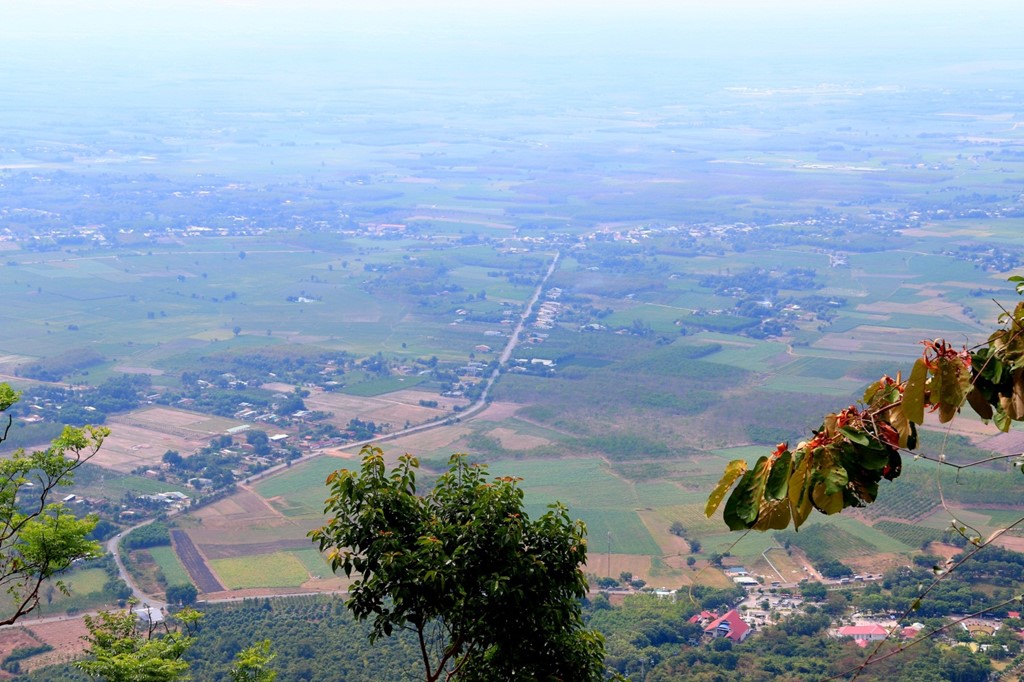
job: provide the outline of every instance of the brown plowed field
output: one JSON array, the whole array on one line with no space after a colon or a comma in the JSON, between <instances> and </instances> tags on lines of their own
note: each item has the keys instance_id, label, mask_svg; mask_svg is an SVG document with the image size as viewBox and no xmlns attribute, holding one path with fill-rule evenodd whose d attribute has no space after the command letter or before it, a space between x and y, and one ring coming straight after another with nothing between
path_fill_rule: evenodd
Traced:
<instances>
[{"instance_id":1,"label":"brown plowed field","mask_svg":"<svg viewBox=\"0 0 1024 682\"><path fill-rule=\"evenodd\" d=\"M203 558L187 533L180 530L172 530L171 535L174 547L179 559L200 591L206 593L224 591L224 587L206 564Z\"/></svg>"},{"instance_id":2,"label":"brown plowed field","mask_svg":"<svg viewBox=\"0 0 1024 682\"><path fill-rule=\"evenodd\" d=\"M240 486L236 493L204 507L193 514L201 519L204 525L209 524L213 527L235 524L241 522L249 526L255 525L259 522L271 522L282 519L281 514L272 507L262 498L244 486Z\"/></svg>"},{"instance_id":3,"label":"brown plowed field","mask_svg":"<svg viewBox=\"0 0 1024 682\"><path fill-rule=\"evenodd\" d=\"M22 661L21 666L23 671L31 670L48 665L64 662L77 657L82 653L85 644L82 638L88 631L83 620L79 618L67 618L60 621L41 624L30 624L26 626L37 639L53 647L52 651Z\"/></svg>"}]
</instances>

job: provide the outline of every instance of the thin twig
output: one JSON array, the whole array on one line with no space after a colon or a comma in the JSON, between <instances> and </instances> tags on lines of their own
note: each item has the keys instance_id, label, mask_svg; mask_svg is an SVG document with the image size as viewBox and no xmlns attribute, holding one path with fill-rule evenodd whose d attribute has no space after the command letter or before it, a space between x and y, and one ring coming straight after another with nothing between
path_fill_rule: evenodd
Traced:
<instances>
[{"instance_id":1,"label":"thin twig","mask_svg":"<svg viewBox=\"0 0 1024 682\"><path fill-rule=\"evenodd\" d=\"M911 604L897 619L897 623L904 620L919 607L921 601L958 568L987 546L991 545L994 541L1010 530L1024 522L1023 516L1006 527L996 531L983 542L977 545L943 573L935 578L929 586L917 596ZM882 658L875 658L882 646L889 641L897 629L893 628L884 639L880 640L866 660L858 666L842 673L825 679L823 682L845 676L853 672L852 682L856 680L866 667ZM979 613L984 613L998 607L988 607Z\"/></svg>"},{"instance_id":2,"label":"thin twig","mask_svg":"<svg viewBox=\"0 0 1024 682\"><path fill-rule=\"evenodd\" d=\"M826 682L844 677L849 674L855 672L859 675L865 666L879 662L901 653L912 647L929 639L936 634L972 618L976 618L989 612L1020 601L1023 597L1017 596L973 613L960 617L930 631L880 656L873 658L858 666L824 679L820 682ZM884 644L885 640L880 643Z\"/></svg>"}]
</instances>

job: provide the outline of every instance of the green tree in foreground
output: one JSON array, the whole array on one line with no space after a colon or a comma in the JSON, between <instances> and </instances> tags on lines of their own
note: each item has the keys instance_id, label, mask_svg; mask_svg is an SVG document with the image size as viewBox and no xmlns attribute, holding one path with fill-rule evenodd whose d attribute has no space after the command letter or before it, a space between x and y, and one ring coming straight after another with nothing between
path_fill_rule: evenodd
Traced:
<instances>
[{"instance_id":1,"label":"green tree in foreground","mask_svg":"<svg viewBox=\"0 0 1024 682\"><path fill-rule=\"evenodd\" d=\"M556 680L586 682L605 679L603 638L582 625L581 602L588 588L581 567L586 558L585 528L580 521L572 522L560 503L532 522L523 510L523 493L514 478L487 479L487 469L456 454L431 491L419 493L415 482L418 461L408 454L399 457L397 466L388 473L381 449L365 446L360 471L338 470L326 479L332 495L326 501L327 524L309 534L322 550L328 550L333 570L358 575L346 604L357 619L371 621L371 641L405 628L416 634L426 680Z\"/></svg>"},{"instance_id":2,"label":"green tree in foreground","mask_svg":"<svg viewBox=\"0 0 1024 682\"><path fill-rule=\"evenodd\" d=\"M80 429L67 427L47 450L28 453L21 449L0 461L0 589L8 594L13 603L10 615L0 621L0 625L11 624L38 606L43 582L68 569L75 560L100 556L99 544L87 539L97 523L96 517L76 518L62 503L54 501L57 489L72 482L74 471L96 453L108 431L102 428L87 427ZM5 383L0 383L0 412L4 412L18 401L20 394ZM0 442L6 440L13 419L7 414L7 423L0 426ZM63 591L65 586L58 581L55 586Z\"/></svg>"},{"instance_id":3,"label":"green tree in foreground","mask_svg":"<svg viewBox=\"0 0 1024 682\"><path fill-rule=\"evenodd\" d=\"M191 609L184 609L175 616L180 626L173 630L165 622L160 626L150 620L143 623L133 608L118 612L101 612L95 616L83 617L90 634L86 638L88 659L74 664L91 677L110 682L171 682L187 679L188 663L183 660L183 655L193 643L196 626L202 614Z\"/></svg>"},{"instance_id":4,"label":"green tree in foreground","mask_svg":"<svg viewBox=\"0 0 1024 682\"><path fill-rule=\"evenodd\" d=\"M235 663L230 672L232 682L275 682L278 672L268 669L269 664L276 658L276 654L272 653L270 640L265 640L238 652L235 658Z\"/></svg>"}]
</instances>

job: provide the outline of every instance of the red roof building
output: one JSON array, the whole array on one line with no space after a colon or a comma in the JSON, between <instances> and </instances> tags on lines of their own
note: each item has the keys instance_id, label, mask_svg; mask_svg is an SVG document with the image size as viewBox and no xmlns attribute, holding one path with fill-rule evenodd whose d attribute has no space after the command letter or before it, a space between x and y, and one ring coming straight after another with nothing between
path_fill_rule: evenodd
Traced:
<instances>
[{"instance_id":1,"label":"red roof building","mask_svg":"<svg viewBox=\"0 0 1024 682\"><path fill-rule=\"evenodd\" d=\"M839 628L836 632L838 637L850 637L858 641L877 641L884 640L888 635L888 630L881 626L876 624L871 625L857 626L847 626Z\"/></svg>"},{"instance_id":2,"label":"red roof building","mask_svg":"<svg viewBox=\"0 0 1024 682\"><path fill-rule=\"evenodd\" d=\"M752 633L752 628L746 623L741 618L736 610L731 610L724 615L717 618L704 627L704 633L714 638L725 637L737 643L744 641Z\"/></svg>"},{"instance_id":3,"label":"red roof building","mask_svg":"<svg viewBox=\"0 0 1024 682\"><path fill-rule=\"evenodd\" d=\"M688 621L691 624L698 624L702 625L711 621L719 617L713 612L704 610L699 613L691 617Z\"/></svg>"}]
</instances>

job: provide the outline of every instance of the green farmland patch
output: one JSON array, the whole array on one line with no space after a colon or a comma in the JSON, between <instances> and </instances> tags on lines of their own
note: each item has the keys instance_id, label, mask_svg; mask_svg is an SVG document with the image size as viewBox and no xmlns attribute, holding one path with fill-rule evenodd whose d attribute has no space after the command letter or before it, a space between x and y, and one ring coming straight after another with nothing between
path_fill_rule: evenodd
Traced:
<instances>
[{"instance_id":1,"label":"green farmland patch","mask_svg":"<svg viewBox=\"0 0 1024 682\"><path fill-rule=\"evenodd\" d=\"M838 379L830 380L818 378L789 375L777 375L770 378L764 385L765 389L788 393L814 394L828 396L853 396L863 389L865 383L856 379Z\"/></svg>"},{"instance_id":2,"label":"green farmland patch","mask_svg":"<svg viewBox=\"0 0 1024 682\"><path fill-rule=\"evenodd\" d=\"M872 546L875 551L882 552L905 553L912 550L916 547L906 543L885 533L880 529L876 529L863 523L857 519L847 516L836 516L829 519L821 519L821 524L834 524L836 530L847 533Z\"/></svg>"},{"instance_id":3,"label":"green farmland patch","mask_svg":"<svg viewBox=\"0 0 1024 682\"><path fill-rule=\"evenodd\" d=\"M841 561L848 557L865 556L878 552L875 546L846 530L835 527L831 524L820 523L802 527L798 533L791 530L775 533L775 537L783 544L787 542L800 548L815 563L825 560Z\"/></svg>"},{"instance_id":4,"label":"green farmland patch","mask_svg":"<svg viewBox=\"0 0 1024 682\"><path fill-rule=\"evenodd\" d=\"M708 359L720 364L729 365L751 371L764 371L770 364L772 360L785 354L787 349L786 344L748 339L737 340L735 336L725 334L705 333L696 334L694 338L707 342L720 343L722 347L720 351L712 355Z\"/></svg>"},{"instance_id":5,"label":"green farmland patch","mask_svg":"<svg viewBox=\"0 0 1024 682\"><path fill-rule=\"evenodd\" d=\"M899 542L911 548L918 548L927 543L939 541L943 538L943 534L940 530L916 524L882 520L875 523L873 527Z\"/></svg>"},{"instance_id":6,"label":"green farmland patch","mask_svg":"<svg viewBox=\"0 0 1024 682\"><path fill-rule=\"evenodd\" d=\"M36 616L53 615L63 613L70 609L85 610L113 606L117 599L103 589L110 577L103 568L78 568L60 576L61 581L65 584L70 593L65 595L55 586L55 580L44 583L40 591L41 603L32 614ZM13 608L8 600L0 606L0 616L9 615Z\"/></svg>"},{"instance_id":7,"label":"green farmland patch","mask_svg":"<svg viewBox=\"0 0 1024 682\"><path fill-rule=\"evenodd\" d=\"M794 376L807 377L834 381L843 378L847 373L850 367L850 363L834 359L809 356L805 356L796 359L778 370L776 376Z\"/></svg>"},{"instance_id":8,"label":"green farmland patch","mask_svg":"<svg viewBox=\"0 0 1024 682\"><path fill-rule=\"evenodd\" d=\"M303 566L308 572L310 576L317 577L323 577L330 574L331 570L325 558L318 550L312 548L304 550L289 550L288 553L295 557Z\"/></svg>"},{"instance_id":9,"label":"green farmland patch","mask_svg":"<svg viewBox=\"0 0 1024 682\"><path fill-rule=\"evenodd\" d=\"M209 562L213 570L228 589L240 589L264 587L299 587L310 578L304 563L291 552L276 552L272 554L251 555L237 558L215 559Z\"/></svg>"},{"instance_id":10,"label":"green farmland patch","mask_svg":"<svg viewBox=\"0 0 1024 682\"><path fill-rule=\"evenodd\" d=\"M599 459L571 459L546 461L507 460L490 463L490 473L494 475L515 475L523 478L522 485L531 517L546 512L546 504L557 500L568 506L570 518L581 518L587 525L592 551L600 551L608 533L613 535L613 553L642 554L657 554L661 551L636 512L668 498L668 490L662 486L646 485L633 486L612 475Z\"/></svg>"},{"instance_id":11,"label":"green farmland patch","mask_svg":"<svg viewBox=\"0 0 1024 682\"><path fill-rule=\"evenodd\" d=\"M179 559L174 549L169 546L161 546L157 547L150 547L147 550L165 577L168 585L192 584L192 580Z\"/></svg>"},{"instance_id":12,"label":"green farmland patch","mask_svg":"<svg viewBox=\"0 0 1024 682\"><path fill-rule=\"evenodd\" d=\"M292 467L281 473L265 479L255 484L256 492L288 516L305 517L322 516L325 499L329 492L325 482L328 475L341 468L359 469L359 461L323 456Z\"/></svg>"}]
</instances>

